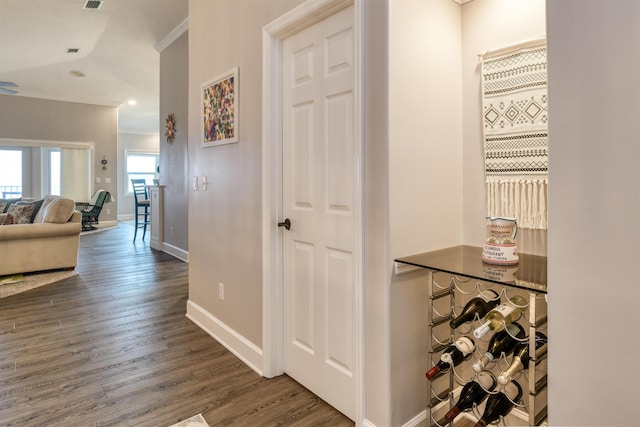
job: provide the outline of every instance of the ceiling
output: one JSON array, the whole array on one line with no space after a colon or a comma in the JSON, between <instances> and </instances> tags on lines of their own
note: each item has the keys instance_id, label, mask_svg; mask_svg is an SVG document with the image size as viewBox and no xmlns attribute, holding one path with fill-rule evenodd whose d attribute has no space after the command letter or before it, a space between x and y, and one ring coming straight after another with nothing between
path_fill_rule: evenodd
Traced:
<instances>
[{"instance_id":1,"label":"ceiling","mask_svg":"<svg viewBox=\"0 0 640 427\"><path fill-rule=\"evenodd\" d=\"M118 132L143 133L159 133L159 52L155 47L176 29L184 25L188 16L188 0L104 0L100 9L83 9L86 0L0 0L0 81L14 82L18 86L16 95L0 95L0 103L4 96L19 96L118 107ZM78 53L67 53L68 48L78 48ZM127 104L130 99L138 101L134 107ZM73 76L79 71L84 77Z\"/></svg>"}]
</instances>

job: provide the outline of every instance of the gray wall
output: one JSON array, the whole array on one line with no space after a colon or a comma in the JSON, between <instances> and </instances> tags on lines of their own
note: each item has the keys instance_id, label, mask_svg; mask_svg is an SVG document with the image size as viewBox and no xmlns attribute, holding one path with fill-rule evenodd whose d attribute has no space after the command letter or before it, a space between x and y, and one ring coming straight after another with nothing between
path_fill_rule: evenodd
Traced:
<instances>
[{"instance_id":1,"label":"gray wall","mask_svg":"<svg viewBox=\"0 0 640 427\"><path fill-rule=\"evenodd\" d=\"M55 101L7 95L0 95L0 138L72 142L93 142L95 145L92 186L92 192L99 188L107 190L116 196L116 201L106 205L110 210L109 216L104 209L99 218L104 221L116 221L118 197L117 151L117 108L85 104ZM109 162L107 171L102 171L100 161L104 156ZM95 178L101 178L101 184L95 184ZM111 184L104 183L105 178L111 178Z\"/></svg>"},{"instance_id":2,"label":"gray wall","mask_svg":"<svg viewBox=\"0 0 640 427\"><path fill-rule=\"evenodd\" d=\"M640 418L640 344L637 331L640 324L640 291L637 268L640 249L640 120L640 108L637 101L640 97L640 2L633 0L602 1L596 0L547 1L550 118L549 253L549 425L614 426L637 425Z\"/></svg>"},{"instance_id":3,"label":"gray wall","mask_svg":"<svg viewBox=\"0 0 640 427\"><path fill-rule=\"evenodd\" d=\"M185 33L160 53L160 184L165 185L164 192L164 231L163 242L185 252L188 252L188 206L190 178L188 172L188 81L189 60L188 33ZM170 144L166 142L165 131L165 120L170 113L174 115L177 131L174 141Z\"/></svg>"},{"instance_id":4,"label":"gray wall","mask_svg":"<svg viewBox=\"0 0 640 427\"><path fill-rule=\"evenodd\" d=\"M257 347L262 346L262 263L261 250L262 230L261 179L262 123L261 105L262 57L262 27L301 2L288 0L248 1L223 0L214 2L198 0L189 0L189 184L193 176L208 176L210 184L207 191L189 189L189 299ZM201 148L202 128L200 90L201 84L230 69L239 66L239 143ZM218 283L225 283L225 301L218 299Z\"/></svg>"}]
</instances>

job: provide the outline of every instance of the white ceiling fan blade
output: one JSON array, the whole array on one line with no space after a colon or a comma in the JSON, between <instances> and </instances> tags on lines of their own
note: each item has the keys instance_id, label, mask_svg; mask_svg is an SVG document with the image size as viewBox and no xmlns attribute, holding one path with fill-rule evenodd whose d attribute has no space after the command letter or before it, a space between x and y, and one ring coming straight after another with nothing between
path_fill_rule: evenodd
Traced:
<instances>
[{"instance_id":1,"label":"white ceiling fan blade","mask_svg":"<svg viewBox=\"0 0 640 427\"><path fill-rule=\"evenodd\" d=\"M13 82L4 81L0 81L0 86L5 87L18 87L18 85Z\"/></svg>"},{"instance_id":2,"label":"white ceiling fan blade","mask_svg":"<svg viewBox=\"0 0 640 427\"><path fill-rule=\"evenodd\" d=\"M14 90L3 88L5 87L0 87L0 94L15 94L19 92Z\"/></svg>"}]
</instances>

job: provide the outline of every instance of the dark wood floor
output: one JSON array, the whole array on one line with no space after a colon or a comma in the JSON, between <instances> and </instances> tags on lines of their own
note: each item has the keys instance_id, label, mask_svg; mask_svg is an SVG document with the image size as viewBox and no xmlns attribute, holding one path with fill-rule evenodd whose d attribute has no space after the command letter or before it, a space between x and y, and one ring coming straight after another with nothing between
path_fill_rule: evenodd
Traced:
<instances>
[{"instance_id":1,"label":"dark wood floor","mask_svg":"<svg viewBox=\"0 0 640 427\"><path fill-rule=\"evenodd\" d=\"M201 412L211 426L353 426L352 422L287 376L263 379L185 317L187 297L188 265L166 254L150 250L148 243L132 242L133 226L122 222L117 229L81 236L78 276L0 300L0 426L142 426L165 427Z\"/></svg>"}]
</instances>

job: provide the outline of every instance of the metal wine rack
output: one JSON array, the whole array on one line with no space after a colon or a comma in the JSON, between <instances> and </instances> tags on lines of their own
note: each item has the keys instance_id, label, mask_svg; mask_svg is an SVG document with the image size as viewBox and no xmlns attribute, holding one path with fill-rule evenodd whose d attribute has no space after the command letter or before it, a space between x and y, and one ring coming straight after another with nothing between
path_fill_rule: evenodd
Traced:
<instances>
[{"instance_id":1,"label":"metal wine rack","mask_svg":"<svg viewBox=\"0 0 640 427\"><path fill-rule=\"evenodd\" d=\"M455 405L460 390L465 383L472 380L476 374L472 368L473 363L483 356L492 333L488 333L481 338L473 338L472 331L481 324L481 319L466 323L454 330L450 328L449 321L458 314L467 301L487 289L495 291L500 297L501 304L517 295L522 296L529 304L517 321L527 332L527 336L520 341L529 341L530 355L529 367L512 378L523 388L523 395L506 418L498 421L498 425L545 425L547 416L547 371L546 354L535 358L535 334L538 330L546 335L547 313L546 288L546 257L520 254L520 263L515 266L486 265L482 261L481 254L482 248L467 246L458 246L437 251L395 259L400 265L419 267L427 270L427 278L430 288L430 297L428 302L429 344L429 368L437 363L443 350L461 336L469 336L476 342L476 349L467 360L431 381L425 379L427 388L427 424L434 427L452 426L470 415L474 420L481 418L484 402L464 415L460 414L451 424L444 419L444 414ZM496 378L509 367L512 356L501 356L484 368L493 373ZM502 387L498 385L491 393L497 393Z\"/></svg>"}]
</instances>

